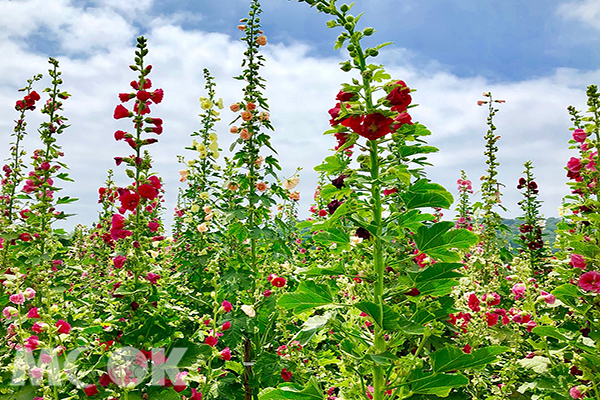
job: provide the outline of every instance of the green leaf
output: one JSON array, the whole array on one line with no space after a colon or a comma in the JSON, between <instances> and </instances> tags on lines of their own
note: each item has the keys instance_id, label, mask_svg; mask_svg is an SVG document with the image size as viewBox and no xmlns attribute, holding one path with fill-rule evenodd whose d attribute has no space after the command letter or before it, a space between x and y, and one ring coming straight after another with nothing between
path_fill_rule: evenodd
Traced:
<instances>
[{"instance_id":1,"label":"green leaf","mask_svg":"<svg viewBox=\"0 0 600 400\"><path fill-rule=\"evenodd\" d=\"M368 354L367 356L373 360L376 364L383 365L390 365L394 363L398 358L397 356L390 352L382 352L384 353L374 354Z\"/></svg>"},{"instance_id":2,"label":"green leaf","mask_svg":"<svg viewBox=\"0 0 600 400\"><path fill-rule=\"evenodd\" d=\"M329 286L325 284L318 284L312 281L302 281L295 292L291 293L286 293L281 296L277 302L277 305L285 309L292 309L297 314L310 309L321 307L332 304L334 300Z\"/></svg>"},{"instance_id":3,"label":"green leaf","mask_svg":"<svg viewBox=\"0 0 600 400\"><path fill-rule=\"evenodd\" d=\"M333 174L337 172L341 172L344 166L338 157L334 156L326 157L323 163L315 167L314 166L314 170L318 172L326 172L330 174Z\"/></svg>"},{"instance_id":4,"label":"green leaf","mask_svg":"<svg viewBox=\"0 0 600 400\"><path fill-rule=\"evenodd\" d=\"M497 360L496 356L508 350L508 347L500 346L488 346L475 350L470 354L466 354L461 350L454 346L446 345L444 348L431 354L432 367L434 372L438 373L458 370L475 369L479 369Z\"/></svg>"},{"instance_id":5,"label":"green leaf","mask_svg":"<svg viewBox=\"0 0 600 400\"><path fill-rule=\"evenodd\" d=\"M474 233L463 229L449 230L454 227L454 222L448 221L443 221L435 224L430 227L423 226L419 228L417 233L413 236L418 249L432 258L437 261L451 261L449 262L460 261L461 255L453 250L466 250L477 243L478 239Z\"/></svg>"},{"instance_id":6,"label":"green leaf","mask_svg":"<svg viewBox=\"0 0 600 400\"><path fill-rule=\"evenodd\" d=\"M66 204L74 202L80 200L77 198L71 198L68 196L64 196L66 197L60 197L58 198L56 203L57 205L62 204Z\"/></svg>"},{"instance_id":7,"label":"green leaf","mask_svg":"<svg viewBox=\"0 0 600 400\"><path fill-rule=\"evenodd\" d=\"M321 244L328 245L332 243L335 243L339 245L345 245L349 244L350 240L349 234L339 229L335 228L330 228L326 231L320 232L313 236L314 241Z\"/></svg>"},{"instance_id":8,"label":"green leaf","mask_svg":"<svg viewBox=\"0 0 600 400\"><path fill-rule=\"evenodd\" d=\"M433 146L428 146L416 145L408 146L409 145L401 147L401 153L402 157L407 157L416 154L425 154L437 152L439 151L439 149Z\"/></svg>"},{"instance_id":9,"label":"green leaf","mask_svg":"<svg viewBox=\"0 0 600 400\"><path fill-rule=\"evenodd\" d=\"M540 336L547 337L551 337L563 342L567 342L569 341L564 335L560 333L556 327L548 326L537 326L532 329L532 332Z\"/></svg>"},{"instance_id":10,"label":"green leaf","mask_svg":"<svg viewBox=\"0 0 600 400\"><path fill-rule=\"evenodd\" d=\"M435 263L428 267L428 268L417 273L411 273L414 277L415 283L415 287L419 290L421 295L427 295L436 297L446 295L452 293L452 287L456 285L456 279L464 275L454 271L462 266L460 263Z\"/></svg>"},{"instance_id":11,"label":"green leaf","mask_svg":"<svg viewBox=\"0 0 600 400\"><path fill-rule=\"evenodd\" d=\"M260 392L258 396L259 400L280 400L284 399L297 400L322 400L324 397L324 393L317 382L315 377L312 376L306 386L293 385L287 384L280 385L277 389L273 388L267 388Z\"/></svg>"},{"instance_id":12,"label":"green leaf","mask_svg":"<svg viewBox=\"0 0 600 400\"><path fill-rule=\"evenodd\" d=\"M370 316L375 322L375 323L381 327L385 330L398 330L400 326L399 322L401 318L400 315L389 306L384 304L383 307L383 313L380 307L374 303L365 301L362 302L359 302L354 305L359 310L364 312Z\"/></svg>"},{"instance_id":13,"label":"green leaf","mask_svg":"<svg viewBox=\"0 0 600 400\"><path fill-rule=\"evenodd\" d=\"M294 339L299 341L300 345L305 346L314 336L319 330L326 326L333 314L329 312L322 315L313 316L306 320L302 326L300 331L295 335Z\"/></svg>"},{"instance_id":14,"label":"green leaf","mask_svg":"<svg viewBox=\"0 0 600 400\"><path fill-rule=\"evenodd\" d=\"M444 187L436 183L432 183L425 179L419 179L412 185L408 189L405 193L401 194L401 196L405 204L408 209L432 207L449 208L453 202L453 197L451 193L447 191Z\"/></svg>"},{"instance_id":15,"label":"green leaf","mask_svg":"<svg viewBox=\"0 0 600 400\"><path fill-rule=\"evenodd\" d=\"M551 292L555 297L570 307L578 311L579 313L584 314L588 311L591 306L583 306L579 299L581 293L577 286L567 283L556 288Z\"/></svg>"},{"instance_id":16,"label":"green leaf","mask_svg":"<svg viewBox=\"0 0 600 400\"><path fill-rule=\"evenodd\" d=\"M407 383L410 385L410 390L415 394L430 394L444 397L448 395L453 388L465 386L469 383L469 379L462 375L458 374L424 374L422 370L418 369L413 371L412 375Z\"/></svg>"}]
</instances>

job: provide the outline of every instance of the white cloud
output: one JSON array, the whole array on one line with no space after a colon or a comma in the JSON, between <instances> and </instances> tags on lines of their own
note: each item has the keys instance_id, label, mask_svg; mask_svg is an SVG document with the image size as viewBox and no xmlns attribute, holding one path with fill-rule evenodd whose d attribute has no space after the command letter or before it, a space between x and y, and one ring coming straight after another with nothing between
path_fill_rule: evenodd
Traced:
<instances>
[{"instance_id":1,"label":"white cloud","mask_svg":"<svg viewBox=\"0 0 600 400\"><path fill-rule=\"evenodd\" d=\"M66 89L74 95L65 104L65 113L72 125L59 140L76 183L66 186L64 193L82 200L68 208L80 214L70 222L88 224L95 219L97 194L109 168L114 168L117 184L128 184L122 168L115 168L113 157L130 154L126 144L112 140L114 130L128 128L125 122L112 120L113 109L118 103L117 93L129 90L129 83L136 75L126 67L132 63L135 31L131 20L124 17L128 13L147 11L151 1L142 2L139 10L111 0L95 3L108 8L90 7L85 9L60 0L0 2L0 25L10 32L0 36L0 51L4 56L0 66L0 142L8 143L15 112L13 107L18 95L15 91L33 74L47 71L47 60L22 45L33 32L45 25L67 55L60 58ZM453 191L460 169L466 169L475 186L485 169L483 154L486 111L475 104L485 90L506 101L496 119L500 141L500 180L506 184L504 202L516 216L519 194L514 187L521 173L523 162L530 159L534 162L546 215L555 215L561 198L567 191L563 166L570 155L567 149L569 118L565 108L569 103L584 107L585 85L600 78L600 71L583 73L569 69L558 70L551 76L521 82L491 83L482 77L458 78L433 62L428 68L418 70L394 55L402 54L402 50L390 51L383 59L393 77L404 80L418 90L412 97L420 106L412 110L413 117L433 130L429 142L442 150L430 158L436 167L429 168L430 177ZM208 67L216 78L218 95L229 104L240 100L242 84L231 77L239 74L243 47L239 40L223 34L186 30L178 25L178 18L156 17L150 24L148 62L155 66L150 76L155 86L165 89L165 102L153 108L153 115L165 119L165 130L158 144L149 147L156 171L166 180L166 216L170 220L179 185L176 155L188 153L184 148L190 141L189 134L199 128L199 96L204 94L203 68ZM297 166L303 167L300 189L302 193L301 216L305 216L317 180L313 167L321 161L335 144L334 137L321 135L328 127L328 109L332 107L341 83L351 78L339 69L340 58L315 58L307 45L297 43L292 45L270 44L263 49L268 61L262 73L267 80L267 90L275 132L271 135L284 170L282 176L289 176ZM225 110L218 126L221 147L227 150L233 137L227 130L233 114ZM113 17L116 25L110 25L119 35L103 35L102 27ZM93 50L81 57L80 48L88 42ZM32 149L35 129L32 121L28 148ZM13 22L3 10L16 15Z\"/></svg>"},{"instance_id":2,"label":"white cloud","mask_svg":"<svg viewBox=\"0 0 600 400\"><path fill-rule=\"evenodd\" d=\"M560 5L557 9L557 14L569 19L579 20L597 29L600 29L600 3L596 0L579 0L577 1L571 1Z\"/></svg>"}]
</instances>

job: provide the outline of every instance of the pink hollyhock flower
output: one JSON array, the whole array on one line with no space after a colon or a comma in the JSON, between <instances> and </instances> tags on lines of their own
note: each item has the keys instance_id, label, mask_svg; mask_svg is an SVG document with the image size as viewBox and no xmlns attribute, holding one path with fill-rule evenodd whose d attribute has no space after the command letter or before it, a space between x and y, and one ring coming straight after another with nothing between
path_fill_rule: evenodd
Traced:
<instances>
[{"instance_id":1,"label":"pink hollyhock flower","mask_svg":"<svg viewBox=\"0 0 600 400\"><path fill-rule=\"evenodd\" d=\"M19 294L14 294L9 297L9 299L13 304L22 305L25 301L25 296L21 293L17 293Z\"/></svg>"},{"instance_id":2,"label":"pink hollyhock flower","mask_svg":"<svg viewBox=\"0 0 600 400\"><path fill-rule=\"evenodd\" d=\"M221 327L221 330L224 331L225 331L231 328L231 323L230 321L226 321Z\"/></svg>"},{"instance_id":3,"label":"pink hollyhock flower","mask_svg":"<svg viewBox=\"0 0 600 400\"><path fill-rule=\"evenodd\" d=\"M468 344L466 344L463 348L463 352L467 354L470 354L472 350L472 347Z\"/></svg>"},{"instance_id":4,"label":"pink hollyhock flower","mask_svg":"<svg viewBox=\"0 0 600 400\"><path fill-rule=\"evenodd\" d=\"M84 389L85 394L89 397L93 396L99 393L96 385L94 384L88 384Z\"/></svg>"},{"instance_id":5,"label":"pink hollyhock flower","mask_svg":"<svg viewBox=\"0 0 600 400\"><path fill-rule=\"evenodd\" d=\"M494 292L493 293L485 294L483 297L483 301L485 301L488 306L492 306L499 305L501 301L501 296Z\"/></svg>"},{"instance_id":6,"label":"pink hollyhock flower","mask_svg":"<svg viewBox=\"0 0 600 400\"><path fill-rule=\"evenodd\" d=\"M581 169L582 166L581 161L580 159L573 157L572 156L568 162L567 161L567 166L568 170L574 173L578 173Z\"/></svg>"},{"instance_id":7,"label":"pink hollyhock flower","mask_svg":"<svg viewBox=\"0 0 600 400\"><path fill-rule=\"evenodd\" d=\"M214 347L218 342L218 338L214 336L207 336L205 340L205 343L211 347Z\"/></svg>"},{"instance_id":8,"label":"pink hollyhock flower","mask_svg":"<svg viewBox=\"0 0 600 400\"><path fill-rule=\"evenodd\" d=\"M292 373L285 368L281 371L281 376L283 380L287 382L291 381L292 377Z\"/></svg>"},{"instance_id":9,"label":"pink hollyhock flower","mask_svg":"<svg viewBox=\"0 0 600 400\"><path fill-rule=\"evenodd\" d=\"M24 294L25 298L28 299L32 299L36 294L35 290L29 287L25 289Z\"/></svg>"},{"instance_id":10,"label":"pink hollyhock flower","mask_svg":"<svg viewBox=\"0 0 600 400\"><path fill-rule=\"evenodd\" d=\"M586 132L582 129L575 129L573 132L573 139L577 142L582 143L586 140L587 136Z\"/></svg>"},{"instance_id":11,"label":"pink hollyhock flower","mask_svg":"<svg viewBox=\"0 0 600 400\"><path fill-rule=\"evenodd\" d=\"M5 318L8 319L12 318L18 315L18 310L15 308L11 306L8 306L4 308L2 313Z\"/></svg>"},{"instance_id":12,"label":"pink hollyhock flower","mask_svg":"<svg viewBox=\"0 0 600 400\"><path fill-rule=\"evenodd\" d=\"M571 254L570 264L574 267L576 268L585 269L587 265L583 256L576 254Z\"/></svg>"},{"instance_id":13,"label":"pink hollyhock flower","mask_svg":"<svg viewBox=\"0 0 600 400\"><path fill-rule=\"evenodd\" d=\"M276 287L278 287L280 288L285 286L286 284L286 279L282 277L275 277L271 280L271 284Z\"/></svg>"},{"instance_id":14,"label":"pink hollyhock flower","mask_svg":"<svg viewBox=\"0 0 600 400\"><path fill-rule=\"evenodd\" d=\"M515 296L515 300L517 300L522 297L524 297L524 294L526 290L526 286L523 284L521 283L517 283L519 284L515 284L512 288L511 291Z\"/></svg>"},{"instance_id":15,"label":"pink hollyhock flower","mask_svg":"<svg viewBox=\"0 0 600 400\"><path fill-rule=\"evenodd\" d=\"M585 397L577 386L575 386L570 389L569 393L573 399L582 399Z\"/></svg>"},{"instance_id":16,"label":"pink hollyhock flower","mask_svg":"<svg viewBox=\"0 0 600 400\"><path fill-rule=\"evenodd\" d=\"M27 316L29 318L40 318L40 316L38 312L38 308L37 307L33 307L28 311Z\"/></svg>"},{"instance_id":17,"label":"pink hollyhock flower","mask_svg":"<svg viewBox=\"0 0 600 400\"><path fill-rule=\"evenodd\" d=\"M581 275L578 285L585 291L592 291L596 293L600 293L600 273L596 271L590 271Z\"/></svg>"},{"instance_id":18,"label":"pink hollyhock flower","mask_svg":"<svg viewBox=\"0 0 600 400\"><path fill-rule=\"evenodd\" d=\"M146 279L148 279L151 284L157 284L158 279L162 278L161 277L161 276L155 273L153 273L149 272L146 277Z\"/></svg>"},{"instance_id":19,"label":"pink hollyhock flower","mask_svg":"<svg viewBox=\"0 0 600 400\"><path fill-rule=\"evenodd\" d=\"M531 320L527 322L526 329L529 332L531 332L533 328L537 326L536 322Z\"/></svg>"},{"instance_id":20,"label":"pink hollyhock flower","mask_svg":"<svg viewBox=\"0 0 600 400\"><path fill-rule=\"evenodd\" d=\"M49 364L51 363L53 358L51 358L53 357L49 354L44 353L40 355L40 360L41 360L43 364Z\"/></svg>"},{"instance_id":21,"label":"pink hollyhock flower","mask_svg":"<svg viewBox=\"0 0 600 400\"><path fill-rule=\"evenodd\" d=\"M39 345L39 340L38 336L32 335L27 339L25 344L24 346L28 352L31 352L35 350Z\"/></svg>"},{"instance_id":22,"label":"pink hollyhock flower","mask_svg":"<svg viewBox=\"0 0 600 400\"><path fill-rule=\"evenodd\" d=\"M196 389L192 388L191 391L191 396L189 400L202 400L202 393L197 391Z\"/></svg>"},{"instance_id":23,"label":"pink hollyhock flower","mask_svg":"<svg viewBox=\"0 0 600 400\"><path fill-rule=\"evenodd\" d=\"M35 367L30 370L30 376L33 378L37 379L41 379L43 375L43 371L41 368Z\"/></svg>"},{"instance_id":24,"label":"pink hollyhock flower","mask_svg":"<svg viewBox=\"0 0 600 400\"><path fill-rule=\"evenodd\" d=\"M71 328L70 324L65 321L61 319L56 322L55 326L58 327L58 333L61 334L69 334L71 329Z\"/></svg>"},{"instance_id":25,"label":"pink hollyhock flower","mask_svg":"<svg viewBox=\"0 0 600 400\"><path fill-rule=\"evenodd\" d=\"M158 176L153 175L149 177L148 180L153 187L157 190L160 190L162 187L162 185Z\"/></svg>"},{"instance_id":26,"label":"pink hollyhock flower","mask_svg":"<svg viewBox=\"0 0 600 400\"><path fill-rule=\"evenodd\" d=\"M148 225L149 230L154 233L155 232L159 229L160 225L159 223L155 222L149 222Z\"/></svg>"},{"instance_id":27,"label":"pink hollyhock flower","mask_svg":"<svg viewBox=\"0 0 600 400\"><path fill-rule=\"evenodd\" d=\"M473 293L472 292L469 296L468 301L468 306L471 310L475 312L479 312L480 310L480 302L476 295Z\"/></svg>"},{"instance_id":28,"label":"pink hollyhock flower","mask_svg":"<svg viewBox=\"0 0 600 400\"><path fill-rule=\"evenodd\" d=\"M184 371L179 373L176 376L176 381L173 386L173 389L178 393L179 393L186 389L187 385L184 380L185 376L187 376L189 372Z\"/></svg>"},{"instance_id":29,"label":"pink hollyhock flower","mask_svg":"<svg viewBox=\"0 0 600 400\"><path fill-rule=\"evenodd\" d=\"M127 258L126 256L118 255L120 256L116 256L113 260L113 264L115 268L120 269L123 267Z\"/></svg>"},{"instance_id":30,"label":"pink hollyhock flower","mask_svg":"<svg viewBox=\"0 0 600 400\"><path fill-rule=\"evenodd\" d=\"M271 290L268 289L264 291L263 294L264 297L268 297L272 294Z\"/></svg>"},{"instance_id":31,"label":"pink hollyhock flower","mask_svg":"<svg viewBox=\"0 0 600 400\"><path fill-rule=\"evenodd\" d=\"M540 293L541 296L546 302L547 303L551 305L555 303L556 299L555 296L549 293L542 290Z\"/></svg>"},{"instance_id":32,"label":"pink hollyhock flower","mask_svg":"<svg viewBox=\"0 0 600 400\"><path fill-rule=\"evenodd\" d=\"M115 118L113 119L120 119L125 118L130 116L131 112L124 107L125 106L119 105L117 106L116 106L113 117Z\"/></svg>"},{"instance_id":33,"label":"pink hollyhock flower","mask_svg":"<svg viewBox=\"0 0 600 400\"><path fill-rule=\"evenodd\" d=\"M231 352L229 347L227 347L220 352L220 356L223 360L227 361L231 359Z\"/></svg>"},{"instance_id":34,"label":"pink hollyhock flower","mask_svg":"<svg viewBox=\"0 0 600 400\"><path fill-rule=\"evenodd\" d=\"M35 322L32 327L32 331L38 333L44 332L47 328L48 326L49 325L43 322Z\"/></svg>"},{"instance_id":35,"label":"pink hollyhock flower","mask_svg":"<svg viewBox=\"0 0 600 400\"><path fill-rule=\"evenodd\" d=\"M229 313L231 310L232 312L232 305L229 301L225 300L222 303L221 307L224 312L225 313Z\"/></svg>"}]
</instances>

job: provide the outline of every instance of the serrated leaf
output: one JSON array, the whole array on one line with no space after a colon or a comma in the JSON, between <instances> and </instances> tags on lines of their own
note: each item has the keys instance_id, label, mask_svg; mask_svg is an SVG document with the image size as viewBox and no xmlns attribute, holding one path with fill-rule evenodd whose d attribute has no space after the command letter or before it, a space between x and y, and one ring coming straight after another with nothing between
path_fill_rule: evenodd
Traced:
<instances>
[{"instance_id":1,"label":"serrated leaf","mask_svg":"<svg viewBox=\"0 0 600 400\"><path fill-rule=\"evenodd\" d=\"M497 360L496 356L508 350L508 347L500 346L488 346L475 350L470 354L465 353L461 350L454 346L446 345L444 348L431 354L432 367L434 372L438 373L451 371L471 369L479 369Z\"/></svg>"},{"instance_id":2,"label":"serrated leaf","mask_svg":"<svg viewBox=\"0 0 600 400\"><path fill-rule=\"evenodd\" d=\"M449 262L460 261L461 255L453 250L467 250L478 242L477 236L473 233L464 229L449 230L454 227L454 223L450 221L441 221L429 227L424 226L420 227L414 237L418 249L432 258L437 261L451 261Z\"/></svg>"},{"instance_id":3,"label":"serrated leaf","mask_svg":"<svg viewBox=\"0 0 600 400\"><path fill-rule=\"evenodd\" d=\"M410 385L410 390L415 394L430 394L444 397L448 395L453 388L465 386L469 383L469 379L462 375L458 374L424 374L422 370L414 370L411 377L407 383Z\"/></svg>"},{"instance_id":4,"label":"serrated leaf","mask_svg":"<svg viewBox=\"0 0 600 400\"><path fill-rule=\"evenodd\" d=\"M318 284L312 281L302 281L295 292L291 293L286 293L281 296L277 302L277 305L285 309L292 309L297 314L307 310L332 304L334 300L329 286L325 284Z\"/></svg>"},{"instance_id":5,"label":"serrated leaf","mask_svg":"<svg viewBox=\"0 0 600 400\"><path fill-rule=\"evenodd\" d=\"M259 400L322 400L324 397L324 393L317 382L315 377L311 377L308 383L304 387L297 385L284 384L279 386L277 389L273 388L267 388L260 392L258 396Z\"/></svg>"},{"instance_id":6,"label":"serrated leaf","mask_svg":"<svg viewBox=\"0 0 600 400\"><path fill-rule=\"evenodd\" d=\"M451 193L447 191L444 187L436 183L432 183L425 179L420 179L410 186L406 192L401 194L401 196L405 204L408 209L421 208L432 208L437 207L447 209L452 205L454 199Z\"/></svg>"},{"instance_id":7,"label":"serrated leaf","mask_svg":"<svg viewBox=\"0 0 600 400\"><path fill-rule=\"evenodd\" d=\"M313 169L318 172L326 172L332 174L337 172L341 172L344 166L338 157L334 156L329 156L325 158L322 164L317 166Z\"/></svg>"}]
</instances>

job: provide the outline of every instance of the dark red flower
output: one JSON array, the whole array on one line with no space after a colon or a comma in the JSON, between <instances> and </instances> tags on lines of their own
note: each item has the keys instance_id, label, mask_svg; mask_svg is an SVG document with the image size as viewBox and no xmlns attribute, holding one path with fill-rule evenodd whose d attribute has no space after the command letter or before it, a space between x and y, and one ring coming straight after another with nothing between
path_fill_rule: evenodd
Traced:
<instances>
[{"instance_id":1,"label":"dark red flower","mask_svg":"<svg viewBox=\"0 0 600 400\"><path fill-rule=\"evenodd\" d=\"M332 185L336 187L338 189L340 189L345 186L344 181L348 176L348 175L343 174L331 181Z\"/></svg>"},{"instance_id":2,"label":"dark red flower","mask_svg":"<svg viewBox=\"0 0 600 400\"><path fill-rule=\"evenodd\" d=\"M394 130L398 130L399 129L405 124L413 125L412 118L407 112L403 112L399 114L394 118L394 124L390 127Z\"/></svg>"},{"instance_id":3,"label":"dark red flower","mask_svg":"<svg viewBox=\"0 0 600 400\"><path fill-rule=\"evenodd\" d=\"M362 115L354 115L343 119L343 120L339 121L340 124L351 129L353 131L360 134L362 129L362 124L365 117Z\"/></svg>"},{"instance_id":4,"label":"dark red flower","mask_svg":"<svg viewBox=\"0 0 600 400\"><path fill-rule=\"evenodd\" d=\"M111 380L110 376L106 373L105 373L101 375L99 379L99 384L104 387L109 386L111 382Z\"/></svg>"},{"instance_id":5,"label":"dark red flower","mask_svg":"<svg viewBox=\"0 0 600 400\"><path fill-rule=\"evenodd\" d=\"M130 116L130 111L125 108L125 107L121 105L117 105L114 112L114 119L120 119L125 118Z\"/></svg>"},{"instance_id":6,"label":"dark red flower","mask_svg":"<svg viewBox=\"0 0 600 400\"><path fill-rule=\"evenodd\" d=\"M85 394L89 397L93 396L99 393L96 385L94 384L88 384L84 389Z\"/></svg>"},{"instance_id":7,"label":"dark red flower","mask_svg":"<svg viewBox=\"0 0 600 400\"><path fill-rule=\"evenodd\" d=\"M341 91L337 94L336 99L337 100L341 102L345 102L353 100L356 96L356 94L342 91Z\"/></svg>"},{"instance_id":8,"label":"dark red flower","mask_svg":"<svg viewBox=\"0 0 600 400\"><path fill-rule=\"evenodd\" d=\"M285 368L281 371L281 376L283 380L287 382L291 381L292 377L292 373Z\"/></svg>"},{"instance_id":9,"label":"dark red flower","mask_svg":"<svg viewBox=\"0 0 600 400\"><path fill-rule=\"evenodd\" d=\"M400 112L406 111L412 100L410 94L410 90L407 86L405 82L400 80L395 83L395 86L386 97L392 107L391 106L392 110Z\"/></svg>"},{"instance_id":10,"label":"dark red flower","mask_svg":"<svg viewBox=\"0 0 600 400\"><path fill-rule=\"evenodd\" d=\"M126 259L127 259L126 256L118 255L120 256L116 256L113 260L113 264L115 268L120 269L124 266Z\"/></svg>"},{"instance_id":11,"label":"dark red flower","mask_svg":"<svg viewBox=\"0 0 600 400\"><path fill-rule=\"evenodd\" d=\"M118 141L123 139L125 137L126 133L126 132L119 130L117 130L114 135L115 139L116 140Z\"/></svg>"},{"instance_id":12,"label":"dark red flower","mask_svg":"<svg viewBox=\"0 0 600 400\"><path fill-rule=\"evenodd\" d=\"M380 113L373 113L365 116L359 130L352 128L355 132L369 140L375 140L380 138L391 132L390 126L393 122L393 119L386 117Z\"/></svg>"},{"instance_id":13,"label":"dark red flower","mask_svg":"<svg viewBox=\"0 0 600 400\"><path fill-rule=\"evenodd\" d=\"M163 101L164 93L163 89L156 89L152 94L151 98L152 100L155 104L158 104Z\"/></svg>"},{"instance_id":14,"label":"dark red flower","mask_svg":"<svg viewBox=\"0 0 600 400\"><path fill-rule=\"evenodd\" d=\"M479 312L480 310L480 301L477 296L473 293L471 293L468 300L468 306L471 310L475 312Z\"/></svg>"},{"instance_id":15,"label":"dark red flower","mask_svg":"<svg viewBox=\"0 0 600 400\"><path fill-rule=\"evenodd\" d=\"M355 233L355 236L363 239L364 240L369 240L371 237L371 233L366 229L362 227L358 227Z\"/></svg>"},{"instance_id":16,"label":"dark red flower","mask_svg":"<svg viewBox=\"0 0 600 400\"><path fill-rule=\"evenodd\" d=\"M126 102L135 97L135 94L131 93L120 93L119 96L120 101L122 102Z\"/></svg>"},{"instance_id":17,"label":"dark red flower","mask_svg":"<svg viewBox=\"0 0 600 400\"><path fill-rule=\"evenodd\" d=\"M154 175L153 175L149 177L148 180L153 187L157 190L161 189L162 185L161 186L160 178Z\"/></svg>"},{"instance_id":18,"label":"dark red flower","mask_svg":"<svg viewBox=\"0 0 600 400\"><path fill-rule=\"evenodd\" d=\"M143 184L139 186L138 191L139 195L143 198L151 200L155 199L157 196L157 190L151 185L147 184Z\"/></svg>"},{"instance_id":19,"label":"dark red flower","mask_svg":"<svg viewBox=\"0 0 600 400\"><path fill-rule=\"evenodd\" d=\"M119 197L119 199L122 207L126 210L134 211L139 203L140 197L137 193L128 191Z\"/></svg>"},{"instance_id":20,"label":"dark red flower","mask_svg":"<svg viewBox=\"0 0 600 400\"><path fill-rule=\"evenodd\" d=\"M138 91L136 95L137 99L140 101L144 102L148 100L152 97L152 93L145 91Z\"/></svg>"}]
</instances>

